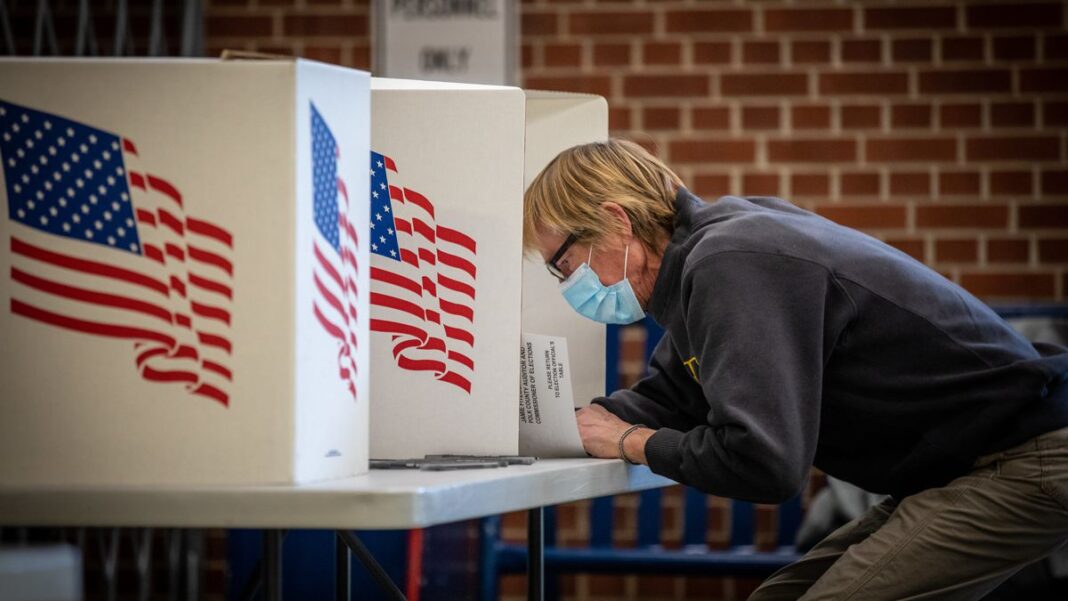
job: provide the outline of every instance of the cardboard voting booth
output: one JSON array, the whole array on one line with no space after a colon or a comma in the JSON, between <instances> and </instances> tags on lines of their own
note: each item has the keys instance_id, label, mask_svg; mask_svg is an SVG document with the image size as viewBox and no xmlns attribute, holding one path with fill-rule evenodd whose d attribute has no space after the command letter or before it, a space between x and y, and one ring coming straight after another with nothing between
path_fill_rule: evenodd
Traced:
<instances>
[{"instance_id":1,"label":"cardboard voting booth","mask_svg":"<svg viewBox=\"0 0 1068 601\"><path fill-rule=\"evenodd\" d=\"M372 78L371 256L371 457L408 458L440 453L503 455L518 453L520 332L525 331L568 336L577 393L587 400L604 388L604 327L585 322L568 307L543 267L524 260L522 253L522 196L525 184L559 151L573 144L607 137L607 106L601 97L523 92L518 88Z\"/></svg>"},{"instance_id":2,"label":"cardboard voting booth","mask_svg":"<svg viewBox=\"0 0 1068 601\"><path fill-rule=\"evenodd\" d=\"M0 484L200 484L287 483L347 476L367 470L369 247L367 243L370 79L366 73L302 61L123 60L1 60L0 65L0 377Z\"/></svg>"},{"instance_id":3,"label":"cardboard voting booth","mask_svg":"<svg viewBox=\"0 0 1068 601\"><path fill-rule=\"evenodd\" d=\"M522 326L525 333L566 337L569 352L572 389L576 406L586 406L594 397L605 395L605 361L606 327L581 316L566 303L559 291L557 281L549 274L539 256L527 256L523 264ZM606 140L608 136L608 108L605 99L600 96L537 91L526 91L526 143L524 189L558 153L574 145Z\"/></svg>"},{"instance_id":4,"label":"cardboard voting booth","mask_svg":"<svg viewBox=\"0 0 1068 601\"><path fill-rule=\"evenodd\" d=\"M438 453L516 454L518 449L518 353L520 332L524 95L518 88L372 78L371 233L371 456L375 458L406 458Z\"/></svg>"}]
</instances>

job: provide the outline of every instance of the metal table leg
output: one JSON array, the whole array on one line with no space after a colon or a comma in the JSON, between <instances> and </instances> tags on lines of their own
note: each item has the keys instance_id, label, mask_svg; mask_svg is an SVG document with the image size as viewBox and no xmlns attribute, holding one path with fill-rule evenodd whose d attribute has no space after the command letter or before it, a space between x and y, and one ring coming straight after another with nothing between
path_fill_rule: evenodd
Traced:
<instances>
[{"instance_id":1,"label":"metal table leg","mask_svg":"<svg viewBox=\"0 0 1068 601\"><path fill-rule=\"evenodd\" d=\"M539 507L528 510L528 601L544 601L544 507Z\"/></svg>"},{"instance_id":2,"label":"metal table leg","mask_svg":"<svg viewBox=\"0 0 1068 601\"><path fill-rule=\"evenodd\" d=\"M264 601L282 601L282 548L283 530L264 530L263 535Z\"/></svg>"},{"instance_id":3,"label":"metal table leg","mask_svg":"<svg viewBox=\"0 0 1068 601\"><path fill-rule=\"evenodd\" d=\"M382 591L391 599L398 601L405 601L405 596L369 551L355 534L354 532L346 530L338 530L337 534L346 545L365 567Z\"/></svg>"},{"instance_id":4,"label":"metal table leg","mask_svg":"<svg viewBox=\"0 0 1068 601\"><path fill-rule=\"evenodd\" d=\"M338 532L335 541L335 601L349 601L351 597L351 552Z\"/></svg>"}]
</instances>

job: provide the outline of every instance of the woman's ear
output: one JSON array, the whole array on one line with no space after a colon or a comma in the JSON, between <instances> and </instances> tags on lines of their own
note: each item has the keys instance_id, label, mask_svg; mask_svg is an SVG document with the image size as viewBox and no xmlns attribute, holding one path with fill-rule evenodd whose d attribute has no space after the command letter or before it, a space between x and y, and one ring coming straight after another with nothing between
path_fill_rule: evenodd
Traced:
<instances>
[{"instance_id":1,"label":"woman's ear","mask_svg":"<svg viewBox=\"0 0 1068 601\"><path fill-rule=\"evenodd\" d=\"M605 201L600 206L601 210L607 212L608 221L616 223L619 229L617 230L621 236L623 244L628 245L633 237L633 231L631 222L627 213L619 204L611 201Z\"/></svg>"}]
</instances>

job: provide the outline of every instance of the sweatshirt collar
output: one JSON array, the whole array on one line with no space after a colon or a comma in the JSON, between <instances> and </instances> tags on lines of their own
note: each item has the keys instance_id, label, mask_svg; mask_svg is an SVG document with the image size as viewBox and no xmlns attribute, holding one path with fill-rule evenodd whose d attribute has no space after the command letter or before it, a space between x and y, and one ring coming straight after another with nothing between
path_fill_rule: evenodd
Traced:
<instances>
[{"instance_id":1,"label":"sweatshirt collar","mask_svg":"<svg viewBox=\"0 0 1068 601\"><path fill-rule=\"evenodd\" d=\"M672 235L665 250L656 280L654 284L647 311L659 325L666 326L666 320L672 315L677 313L674 309L680 289L681 276L686 257L690 250L686 242L693 234L695 211L705 203L684 188L679 188L675 200L676 213Z\"/></svg>"}]
</instances>

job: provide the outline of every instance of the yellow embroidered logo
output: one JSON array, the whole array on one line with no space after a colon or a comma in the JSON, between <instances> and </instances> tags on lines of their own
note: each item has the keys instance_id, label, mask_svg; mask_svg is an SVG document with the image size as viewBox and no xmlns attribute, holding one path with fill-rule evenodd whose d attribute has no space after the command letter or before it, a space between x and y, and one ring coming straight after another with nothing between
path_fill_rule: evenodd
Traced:
<instances>
[{"instance_id":1,"label":"yellow embroidered logo","mask_svg":"<svg viewBox=\"0 0 1068 601\"><path fill-rule=\"evenodd\" d=\"M691 375L696 382L700 383L698 372L699 364L696 357L692 357L682 363L688 368Z\"/></svg>"}]
</instances>

